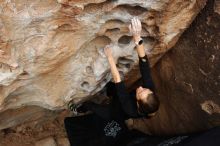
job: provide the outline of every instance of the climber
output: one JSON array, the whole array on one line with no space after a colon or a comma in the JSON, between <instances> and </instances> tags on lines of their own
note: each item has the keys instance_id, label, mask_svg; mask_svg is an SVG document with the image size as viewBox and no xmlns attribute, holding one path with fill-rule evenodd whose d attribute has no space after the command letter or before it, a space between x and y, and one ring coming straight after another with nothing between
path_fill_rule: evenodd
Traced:
<instances>
[{"instance_id":1,"label":"climber","mask_svg":"<svg viewBox=\"0 0 220 146\"><path fill-rule=\"evenodd\" d=\"M133 122L130 118L136 118L145 117L149 118L155 115L159 107L159 102L158 98L154 94L154 85L150 73L150 69L148 59L145 53L143 42L141 38L141 29L142 29L140 20L134 17L131 21L131 25L129 25L130 32L132 33L134 41L136 45L136 49L139 57L139 61L140 71L142 76L143 86L138 87L135 92L128 94L126 91L125 86L123 81L121 81L120 75L113 58L110 46L108 44L104 49L105 53L109 63L114 83L111 82L107 84L107 95L113 97L111 103L107 105L101 105L91 102L86 102L81 105L70 104L70 109L75 111L79 113L88 111L92 111L94 113L85 116L69 117L65 119L65 126L71 145L81 146L84 145L114 145L112 144L122 145L127 144L136 138L144 137L144 134L138 131L128 129L128 125L132 126Z\"/></svg>"}]
</instances>

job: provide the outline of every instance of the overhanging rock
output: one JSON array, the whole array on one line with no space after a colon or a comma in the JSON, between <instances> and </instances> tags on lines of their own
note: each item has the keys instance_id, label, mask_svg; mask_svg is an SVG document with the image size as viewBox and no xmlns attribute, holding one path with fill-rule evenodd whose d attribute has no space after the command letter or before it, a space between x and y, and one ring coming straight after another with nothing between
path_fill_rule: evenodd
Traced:
<instances>
[{"instance_id":1,"label":"overhanging rock","mask_svg":"<svg viewBox=\"0 0 220 146\"><path fill-rule=\"evenodd\" d=\"M134 50L135 44L130 40L132 39L127 27L132 17L136 16L141 20L143 27L143 31L142 35L144 39L146 51L149 55L152 65L175 44L182 32L188 27L195 17L204 6L206 2L205 0L180 1L166 0L162 1L148 0L130 0L126 1L120 0L95 0L91 1L87 0L78 1L70 0L55 0L39 1L34 0L30 1L26 0L13 1L3 0L0 4L0 48L3 52L0 58L0 112L10 109L28 105L35 105L50 109L62 109L69 101L73 99L77 101L81 100L100 91L111 78L106 58L104 57L102 48L109 43L113 44L113 51L114 57L118 64L121 74L126 74L137 62L137 56Z\"/></svg>"}]
</instances>

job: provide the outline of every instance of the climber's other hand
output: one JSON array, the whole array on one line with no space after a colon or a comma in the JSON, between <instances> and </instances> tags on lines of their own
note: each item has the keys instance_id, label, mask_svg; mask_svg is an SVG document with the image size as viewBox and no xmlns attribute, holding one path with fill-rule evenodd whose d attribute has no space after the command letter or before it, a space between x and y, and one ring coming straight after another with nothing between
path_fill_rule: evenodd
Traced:
<instances>
[{"instance_id":1,"label":"climber's other hand","mask_svg":"<svg viewBox=\"0 0 220 146\"><path fill-rule=\"evenodd\" d=\"M134 39L135 42L140 40L142 27L141 25L141 21L136 17L135 17L131 19L131 24L129 26L130 33L133 35Z\"/></svg>"}]
</instances>

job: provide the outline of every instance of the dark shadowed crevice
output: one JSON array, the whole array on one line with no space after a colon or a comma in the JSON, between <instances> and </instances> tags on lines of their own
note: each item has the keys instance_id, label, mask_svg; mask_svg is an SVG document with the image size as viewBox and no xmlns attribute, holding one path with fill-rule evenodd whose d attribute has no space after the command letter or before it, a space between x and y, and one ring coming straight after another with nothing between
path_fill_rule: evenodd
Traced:
<instances>
[{"instance_id":1,"label":"dark shadowed crevice","mask_svg":"<svg viewBox=\"0 0 220 146\"><path fill-rule=\"evenodd\" d=\"M120 37L118 41L119 44L129 44L132 40L132 36L129 36L125 35L121 37Z\"/></svg>"},{"instance_id":2,"label":"dark shadowed crevice","mask_svg":"<svg viewBox=\"0 0 220 146\"><path fill-rule=\"evenodd\" d=\"M130 15L137 16L142 14L147 11L148 11L146 8L139 6L123 5L120 5L115 8L113 9L115 10L119 10L117 9L122 10L128 11L126 12L130 14Z\"/></svg>"}]
</instances>

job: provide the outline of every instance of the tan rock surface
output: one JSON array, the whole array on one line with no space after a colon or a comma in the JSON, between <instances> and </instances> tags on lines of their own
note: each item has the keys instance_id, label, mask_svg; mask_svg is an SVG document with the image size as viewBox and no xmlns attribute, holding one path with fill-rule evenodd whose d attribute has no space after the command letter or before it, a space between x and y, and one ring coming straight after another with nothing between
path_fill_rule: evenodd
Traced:
<instances>
[{"instance_id":1,"label":"tan rock surface","mask_svg":"<svg viewBox=\"0 0 220 146\"><path fill-rule=\"evenodd\" d=\"M49 137L44 139L43 139L35 143L35 146L57 146L57 145L53 137Z\"/></svg>"},{"instance_id":2,"label":"tan rock surface","mask_svg":"<svg viewBox=\"0 0 220 146\"><path fill-rule=\"evenodd\" d=\"M143 36L145 40L146 50L151 56L153 64L166 52L175 44L181 34L190 24L194 18L203 7L206 1L202 0L184 1L175 1L171 0L157 1L151 0L147 1L143 0L134 1L134 0L125 1L121 0L115 1L93 0L94 1L52 0L44 1L36 0L11 0L13 1L2 0L0 3L0 48L1 52L0 61L0 111L28 105L36 105L50 109L62 109L71 99L81 100L100 91L103 87L111 78L106 58L103 55L102 48L107 44L112 43L115 60L118 60L118 64L122 73L128 72L133 65L137 62L137 56L133 49L135 45L132 41L127 27L131 18L135 16L141 19L143 26ZM151 47L156 47L150 53Z\"/></svg>"},{"instance_id":3,"label":"tan rock surface","mask_svg":"<svg viewBox=\"0 0 220 146\"><path fill-rule=\"evenodd\" d=\"M70 146L70 142L69 142L68 138L61 138L57 139L57 145L60 146Z\"/></svg>"}]
</instances>

